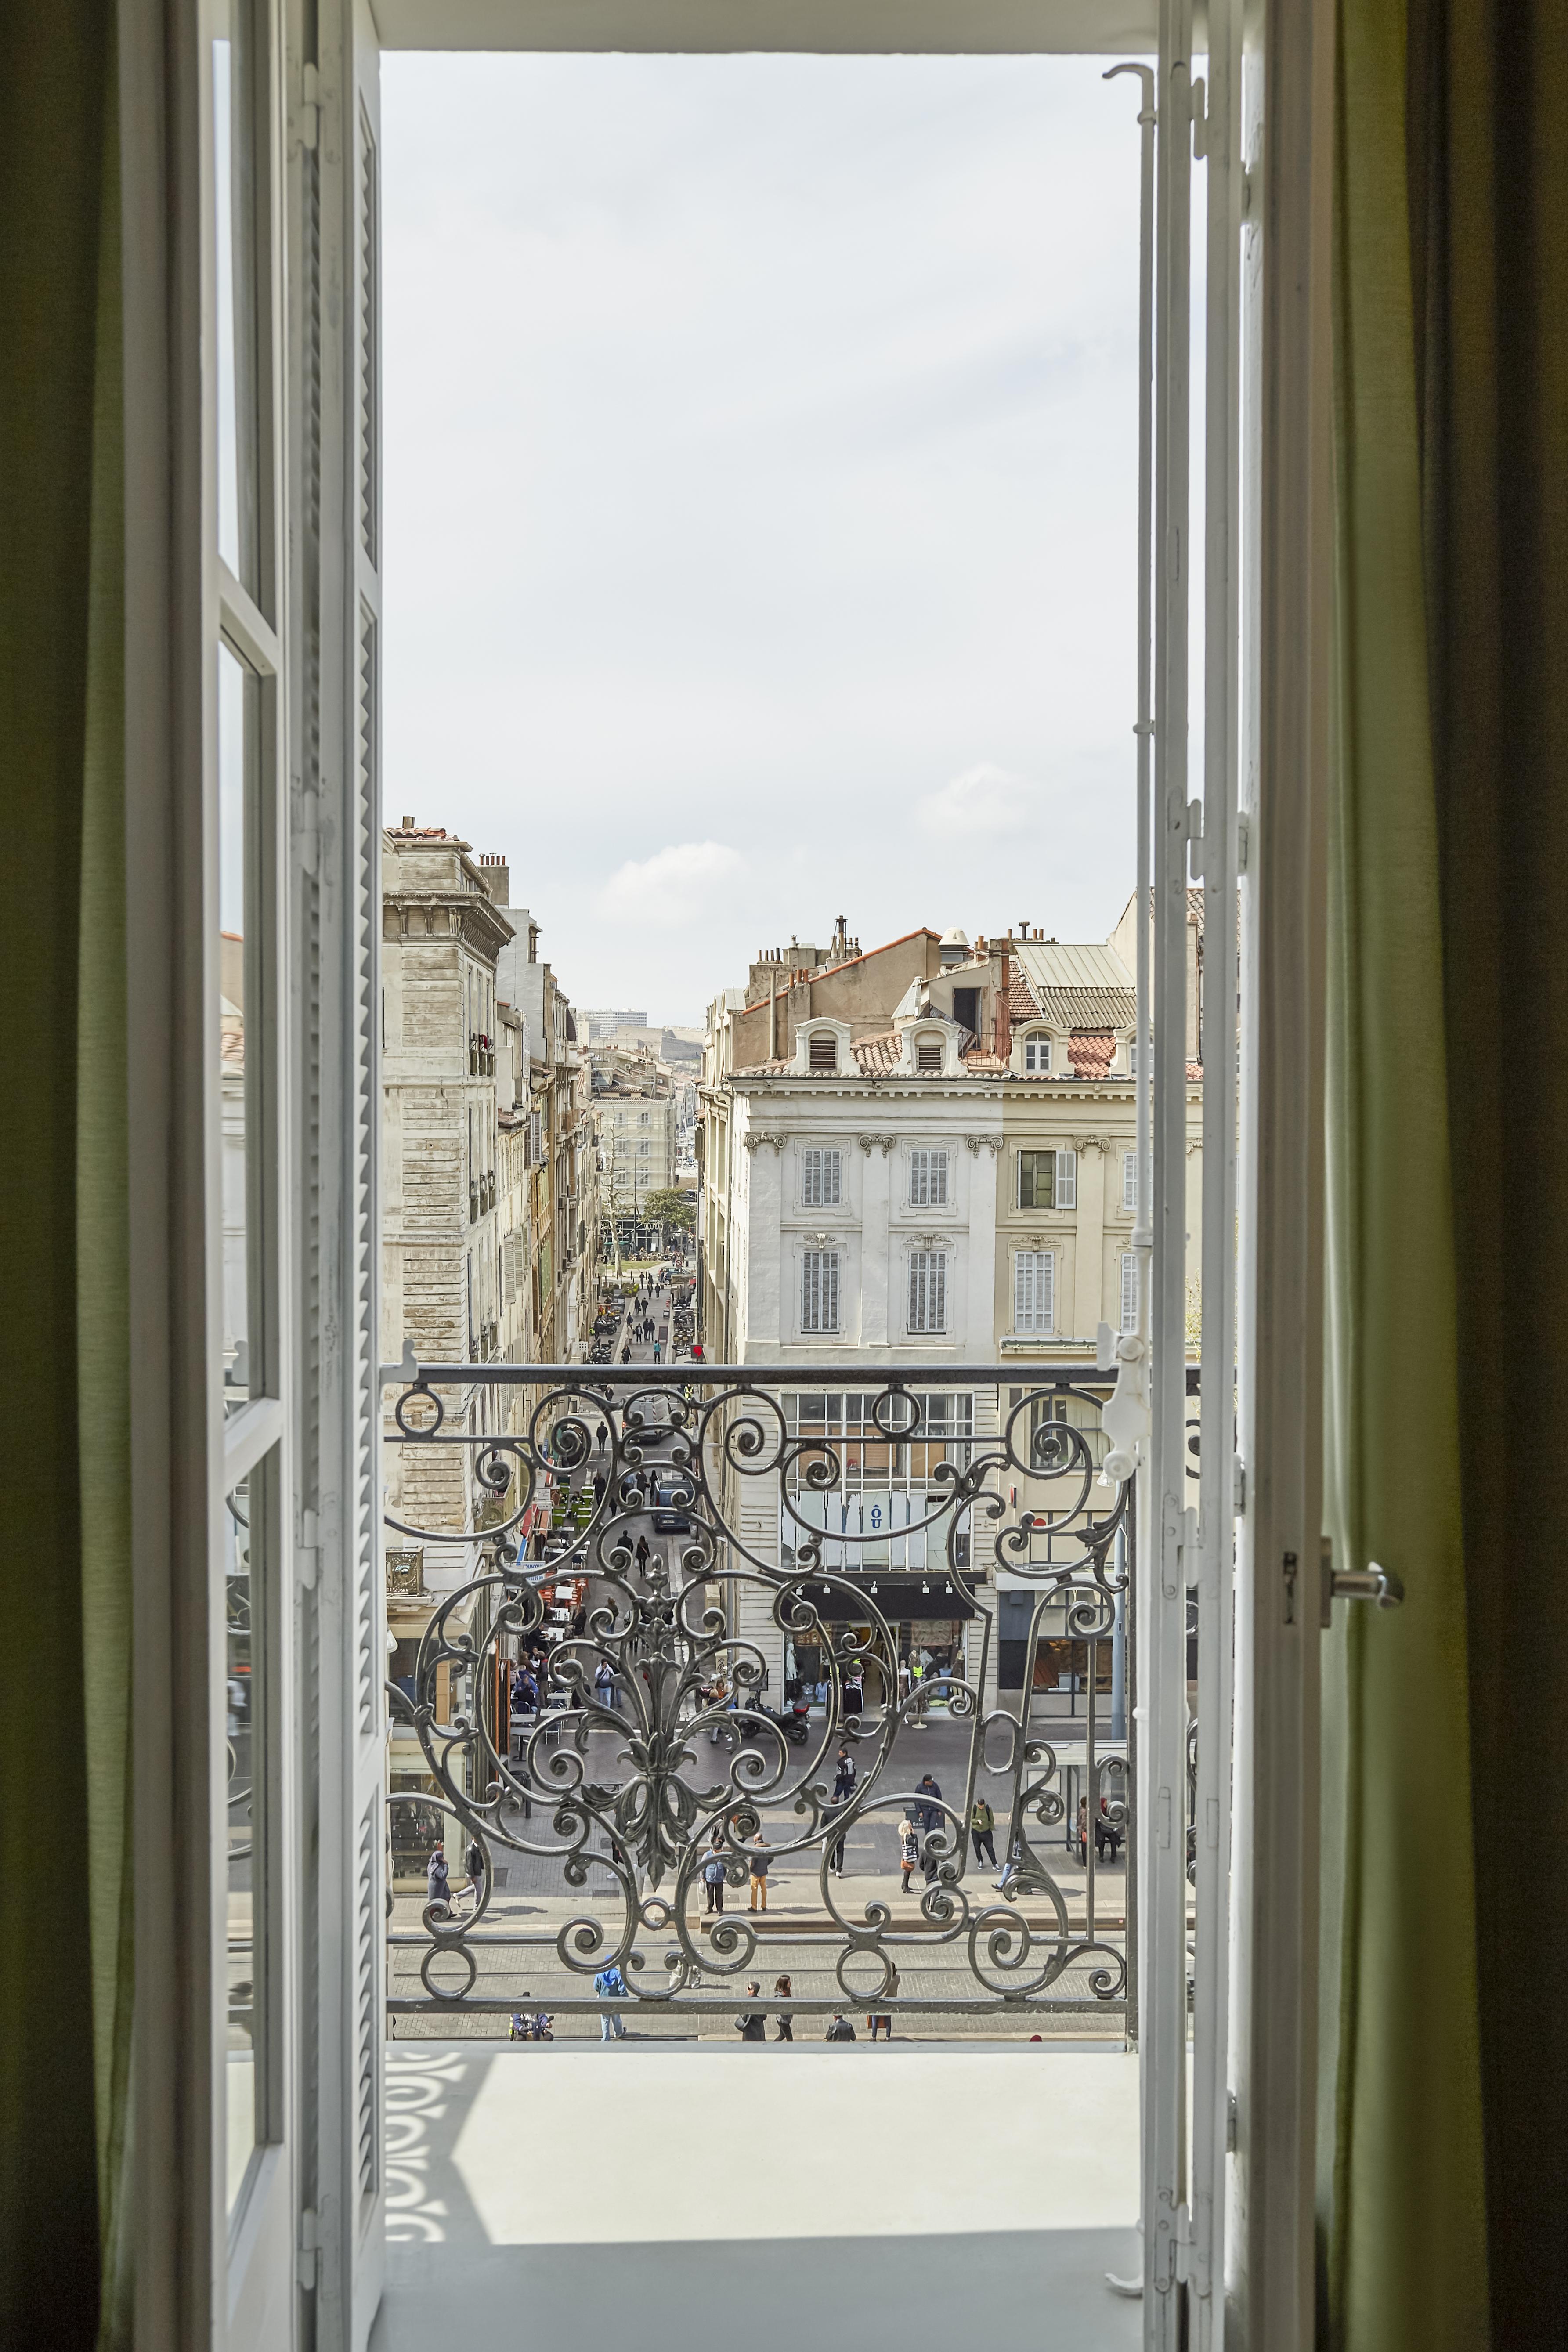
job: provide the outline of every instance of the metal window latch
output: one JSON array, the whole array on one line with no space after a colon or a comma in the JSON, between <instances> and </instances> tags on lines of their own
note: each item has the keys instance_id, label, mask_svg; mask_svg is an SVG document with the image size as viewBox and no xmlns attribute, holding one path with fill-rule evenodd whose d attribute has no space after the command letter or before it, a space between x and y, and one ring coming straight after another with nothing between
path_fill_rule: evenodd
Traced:
<instances>
[{"instance_id":1,"label":"metal window latch","mask_svg":"<svg viewBox=\"0 0 1568 2352\"><path fill-rule=\"evenodd\" d=\"M1398 1575L1370 1560L1364 1569L1334 1570L1331 1538L1324 1537L1321 1544L1321 1624L1326 1631L1331 1624L1331 1602L1336 1599L1375 1601L1380 1608L1394 1608L1403 1603L1405 1591Z\"/></svg>"},{"instance_id":2,"label":"metal window latch","mask_svg":"<svg viewBox=\"0 0 1568 2352\"><path fill-rule=\"evenodd\" d=\"M1112 1334L1108 1325L1101 1323L1097 1333L1097 1369L1117 1369L1117 1387L1101 1410L1101 1428L1111 1443L1101 1468L1109 1478L1121 1484L1133 1474L1142 1446L1146 1445L1151 1425L1147 1342L1137 1333Z\"/></svg>"}]
</instances>

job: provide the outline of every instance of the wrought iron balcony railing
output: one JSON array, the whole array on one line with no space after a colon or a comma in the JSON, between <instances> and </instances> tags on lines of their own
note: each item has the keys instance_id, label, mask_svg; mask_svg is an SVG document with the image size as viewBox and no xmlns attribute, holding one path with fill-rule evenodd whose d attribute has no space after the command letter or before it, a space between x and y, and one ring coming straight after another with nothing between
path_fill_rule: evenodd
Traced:
<instances>
[{"instance_id":1,"label":"wrought iron balcony railing","mask_svg":"<svg viewBox=\"0 0 1568 2352\"><path fill-rule=\"evenodd\" d=\"M461 1548L473 1533L417 1523L400 1496L441 1492L440 1449L466 1449L491 1505L480 1573L437 1600L409 1686L388 1687L395 1733L388 2011L444 2030L521 2011L634 2017L640 2032L682 2032L682 2015L866 2010L984 2030L984 2021L1126 2017L1132 2003L1131 1487L1108 1476L1100 1414L1109 1379L1086 1368L423 1365L385 1366L394 1544ZM758 1861L793 1899L771 1916L723 1906L754 1881ZM482 1379L500 1425L477 1433L447 1413ZM918 1785L927 1757L941 1757L940 1788ZM625 1994L595 1989L614 1968Z\"/></svg>"}]
</instances>

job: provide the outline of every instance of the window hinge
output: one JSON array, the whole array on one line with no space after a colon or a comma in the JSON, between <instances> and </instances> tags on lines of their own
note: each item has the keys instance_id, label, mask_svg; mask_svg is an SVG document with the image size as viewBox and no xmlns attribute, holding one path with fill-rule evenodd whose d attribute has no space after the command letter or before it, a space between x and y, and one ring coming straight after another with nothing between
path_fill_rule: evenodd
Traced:
<instances>
[{"instance_id":1,"label":"window hinge","mask_svg":"<svg viewBox=\"0 0 1568 2352\"><path fill-rule=\"evenodd\" d=\"M317 2284L318 2257L321 2247L319 2214L315 2209L307 2207L300 2212L299 2242L297 2253L297 2280L302 2290L312 2291Z\"/></svg>"},{"instance_id":2,"label":"window hinge","mask_svg":"<svg viewBox=\"0 0 1568 2352\"><path fill-rule=\"evenodd\" d=\"M1194 77L1190 89L1190 99L1193 138L1193 153L1195 160L1203 160L1209 154L1213 125L1206 101L1206 88L1205 77Z\"/></svg>"},{"instance_id":3,"label":"window hinge","mask_svg":"<svg viewBox=\"0 0 1568 2352\"><path fill-rule=\"evenodd\" d=\"M309 1590L313 1590L317 1582L319 1564L319 1520L317 1512L308 1506L301 1511L300 1541L295 1549L300 1583Z\"/></svg>"},{"instance_id":4,"label":"window hinge","mask_svg":"<svg viewBox=\"0 0 1568 2352\"><path fill-rule=\"evenodd\" d=\"M1196 2250L1191 2210L1187 2204L1184 2203L1177 2207L1174 2250L1176 2280L1180 2283L1187 2283L1194 2278L1196 2267L1194 2257Z\"/></svg>"},{"instance_id":5,"label":"window hinge","mask_svg":"<svg viewBox=\"0 0 1568 2352\"><path fill-rule=\"evenodd\" d=\"M1204 807L1201 799L1194 798L1188 803L1186 815L1186 835L1191 878L1200 880L1204 872Z\"/></svg>"},{"instance_id":6,"label":"window hinge","mask_svg":"<svg viewBox=\"0 0 1568 2352\"><path fill-rule=\"evenodd\" d=\"M318 147L320 111L319 78L317 67L312 63L305 62L302 71L302 85L300 115L300 136L301 148L313 152Z\"/></svg>"}]
</instances>

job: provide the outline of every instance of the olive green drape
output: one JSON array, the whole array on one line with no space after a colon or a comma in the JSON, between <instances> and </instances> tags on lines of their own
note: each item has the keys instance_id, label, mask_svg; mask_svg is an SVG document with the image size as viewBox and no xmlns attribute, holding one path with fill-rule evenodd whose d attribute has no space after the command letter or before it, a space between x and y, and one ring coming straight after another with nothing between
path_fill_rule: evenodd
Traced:
<instances>
[{"instance_id":1,"label":"olive green drape","mask_svg":"<svg viewBox=\"0 0 1568 2352\"><path fill-rule=\"evenodd\" d=\"M1339 0L1335 285L1339 740L1331 850L1329 1520L1341 1556L1397 1569L1409 1596L1398 1612L1352 1612L1325 1649L1325 1875L1321 2335L1349 2352L1568 2345L1568 2026L1558 1992L1568 1959L1568 1879L1558 1865L1568 1810L1568 1246L1561 1240L1568 1202L1568 21L1535 0Z\"/></svg>"},{"instance_id":2,"label":"olive green drape","mask_svg":"<svg viewBox=\"0 0 1568 2352\"><path fill-rule=\"evenodd\" d=\"M122 352L115 14L108 0L14 0L0 20L0 799L6 838L0 888L6 984L0 1017L0 1233L5 1235L0 1404L5 1464L0 1532L10 1656L0 1741L0 2342L68 2347L129 2344L128 2176L131 2023L129 1412L125 1173Z\"/></svg>"},{"instance_id":3,"label":"olive green drape","mask_svg":"<svg viewBox=\"0 0 1568 2352\"><path fill-rule=\"evenodd\" d=\"M1568 2345L1568 17L1560 0L1411 0L1406 68L1407 169L1435 796L1439 850L1448 1094L1459 1267L1460 1441L1468 1618L1481 2038L1493 2343L1501 2352Z\"/></svg>"}]
</instances>

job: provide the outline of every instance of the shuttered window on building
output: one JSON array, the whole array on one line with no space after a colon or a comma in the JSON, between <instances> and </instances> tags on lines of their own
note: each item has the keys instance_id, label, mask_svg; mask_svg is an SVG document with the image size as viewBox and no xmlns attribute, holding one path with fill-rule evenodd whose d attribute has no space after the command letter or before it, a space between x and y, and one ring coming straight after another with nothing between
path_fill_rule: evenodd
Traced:
<instances>
[{"instance_id":1,"label":"shuttered window on building","mask_svg":"<svg viewBox=\"0 0 1568 2352\"><path fill-rule=\"evenodd\" d=\"M910 1306L909 1327L911 1332L925 1333L945 1331L946 1252L936 1250L918 1250L911 1253L910 1264Z\"/></svg>"},{"instance_id":2,"label":"shuttered window on building","mask_svg":"<svg viewBox=\"0 0 1568 2352\"><path fill-rule=\"evenodd\" d=\"M1048 1333L1054 1329L1054 1253L1047 1251L1019 1251L1015 1257L1015 1303L1014 1328L1016 1332Z\"/></svg>"},{"instance_id":3,"label":"shuttered window on building","mask_svg":"<svg viewBox=\"0 0 1568 2352\"><path fill-rule=\"evenodd\" d=\"M836 1250L807 1250L803 1256L802 1330L808 1333L834 1333L839 1328L839 1253Z\"/></svg>"},{"instance_id":4,"label":"shuttered window on building","mask_svg":"<svg viewBox=\"0 0 1568 2352\"><path fill-rule=\"evenodd\" d=\"M948 1201L948 1153L944 1149L921 1149L912 1150L910 1156L910 1199L912 1205L946 1205Z\"/></svg>"},{"instance_id":5,"label":"shuttered window on building","mask_svg":"<svg viewBox=\"0 0 1568 2352\"><path fill-rule=\"evenodd\" d=\"M1138 1278L1136 1255L1130 1251L1121 1254L1121 1328L1123 1333L1134 1333L1138 1327Z\"/></svg>"},{"instance_id":6,"label":"shuttered window on building","mask_svg":"<svg viewBox=\"0 0 1568 2352\"><path fill-rule=\"evenodd\" d=\"M810 1206L838 1206L841 1201L841 1154L837 1149L807 1148L803 1154L803 1197L805 1204Z\"/></svg>"}]
</instances>

